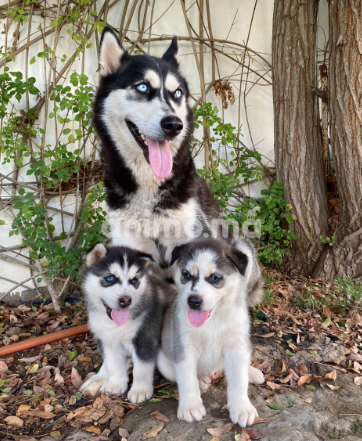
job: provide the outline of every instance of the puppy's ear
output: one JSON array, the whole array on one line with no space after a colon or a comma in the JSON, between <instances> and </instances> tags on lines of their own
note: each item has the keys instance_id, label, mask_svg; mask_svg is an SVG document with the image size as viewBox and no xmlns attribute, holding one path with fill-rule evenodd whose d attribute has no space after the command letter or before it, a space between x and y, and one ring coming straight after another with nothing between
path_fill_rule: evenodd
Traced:
<instances>
[{"instance_id":1,"label":"puppy's ear","mask_svg":"<svg viewBox=\"0 0 362 441\"><path fill-rule=\"evenodd\" d=\"M178 63L179 59L178 54L178 41L176 35L172 40L171 44L162 57L162 59L178 68Z\"/></svg>"},{"instance_id":2,"label":"puppy's ear","mask_svg":"<svg viewBox=\"0 0 362 441\"><path fill-rule=\"evenodd\" d=\"M91 267L94 263L102 258L107 254L107 250L103 243L98 243L89 251L86 257L86 263L87 267Z\"/></svg>"},{"instance_id":3,"label":"puppy's ear","mask_svg":"<svg viewBox=\"0 0 362 441\"><path fill-rule=\"evenodd\" d=\"M155 262L154 261L153 257L149 254L145 253L140 253L141 255L137 260L136 262L140 268L141 270L145 269L151 262Z\"/></svg>"},{"instance_id":4,"label":"puppy's ear","mask_svg":"<svg viewBox=\"0 0 362 441\"><path fill-rule=\"evenodd\" d=\"M178 260L181 254L185 247L185 244L183 245L178 246L173 249L171 258L170 267L173 265L176 260Z\"/></svg>"},{"instance_id":5,"label":"puppy's ear","mask_svg":"<svg viewBox=\"0 0 362 441\"><path fill-rule=\"evenodd\" d=\"M115 73L119 68L121 64L121 59L126 52L122 46L115 32L109 27L105 27L103 30L100 43L100 55L99 59L100 67L100 72L102 76L106 76Z\"/></svg>"},{"instance_id":6,"label":"puppy's ear","mask_svg":"<svg viewBox=\"0 0 362 441\"><path fill-rule=\"evenodd\" d=\"M243 253L236 248L235 247L231 247L229 251L227 252L227 256L238 270L240 274L244 276L248 262L248 257Z\"/></svg>"}]
</instances>

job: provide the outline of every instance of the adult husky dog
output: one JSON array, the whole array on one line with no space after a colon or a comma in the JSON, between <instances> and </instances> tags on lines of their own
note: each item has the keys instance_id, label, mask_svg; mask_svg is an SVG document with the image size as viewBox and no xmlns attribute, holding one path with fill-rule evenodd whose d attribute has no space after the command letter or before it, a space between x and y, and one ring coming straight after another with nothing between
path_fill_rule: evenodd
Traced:
<instances>
[{"instance_id":1,"label":"adult husky dog","mask_svg":"<svg viewBox=\"0 0 362 441\"><path fill-rule=\"evenodd\" d=\"M199 238L174 249L172 259L177 262L175 277L178 293L166 313L162 334L162 342L157 363L160 372L167 378L173 381L177 381L179 392L178 418L189 422L201 420L206 413L200 394L200 389L205 389L209 382L209 374L215 370L225 370L228 387L227 391L228 399L227 405L232 422L244 427L251 424L258 415L247 394L249 375L260 375L263 382L262 373L256 369L250 368L249 320L247 306L247 291L245 286L247 267L254 265L243 252L225 242L211 238Z\"/></svg>"},{"instance_id":2,"label":"adult husky dog","mask_svg":"<svg viewBox=\"0 0 362 441\"><path fill-rule=\"evenodd\" d=\"M175 37L162 58L146 55L130 55L122 46L116 34L107 26L103 32L100 45L100 65L101 81L95 97L94 112L94 124L100 138L105 162L105 181L113 245L128 246L150 254L167 275L172 276L172 272L167 270L170 265L172 249L194 238L217 235L212 223L220 219L216 204L206 183L197 173L189 149L193 126L193 116L189 102L190 96L187 82L180 73L177 59L178 45ZM262 299L262 285L259 267L256 263L247 281L247 290L249 294L249 304L254 304ZM255 260L253 248L245 241L245 246L252 251L250 257Z\"/></svg>"}]
</instances>

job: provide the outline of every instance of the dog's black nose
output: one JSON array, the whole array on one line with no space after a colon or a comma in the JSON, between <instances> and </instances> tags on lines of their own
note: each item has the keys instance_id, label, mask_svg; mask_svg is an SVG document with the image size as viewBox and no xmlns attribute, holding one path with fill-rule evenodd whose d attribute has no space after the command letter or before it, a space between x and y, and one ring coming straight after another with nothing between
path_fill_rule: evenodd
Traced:
<instances>
[{"instance_id":1,"label":"dog's black nose","mask_svg":"<svg viewBox=\"0 0 362 441\"><path fill-rule=\"evenodd\" d=\"M196 295L190 295L188 299L188 305L189 305L191 309L195 310L199 310L201 307L202 301L201 297L200 297Z\"/></svg>"},{"instance_id":2,"label":"dog's black nose","mask_svg":"<svg viewBox=\"0 0 362 441\"><path fill-rule=\"evenodd\" d=\"M176 136L181 132L183 128L183 124L180 118L179 118L175 116L166 116L168 117L164 117L161 121L161 126L164 132L167 136L172 138Z\"/></svg>"},{"instance_id":3,"label":"dog's black nose","mask_svg":"<svg viewBox=\"0 0 362 441\"><path fill-rule=\"evenodd\" d=\"M124 296L119 299L119 304L121 308L125 308L129 306L131 303L131 298L128 296Z\"/></svg>"}]
</instances>

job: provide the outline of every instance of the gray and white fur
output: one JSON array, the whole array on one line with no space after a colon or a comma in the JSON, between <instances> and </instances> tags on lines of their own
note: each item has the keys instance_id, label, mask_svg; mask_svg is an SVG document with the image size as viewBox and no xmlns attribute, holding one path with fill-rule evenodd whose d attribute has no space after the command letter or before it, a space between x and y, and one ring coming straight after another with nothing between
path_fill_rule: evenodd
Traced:
<instances>
[{"instance_id":1,"label":"gray and white fur","mask_svg":"<svg viewBox=\"0 0 362 441\"><path fill-rule=\"evenodd\" d=\"M244 427L251 424L258 415L257 411L248 398L248 382L260 383L264 382L263 374L258 370L250 366L249 320L247 306L247 292L254 280L249 278L253 271L254 259L246 244L234 246L212 238L206 239L200 238L176 248L173 252L173 260L176 264L175 282L179 291L166 313L162 334L162 343L157 362L158 370L171 381L177 381L179 392L178 418L189 422L201 420L206 413L201 397L201 391L206 390L210 383L210 377L214 371L225 371L227 381L228 407L232 422Z\"/></svg>"},{"instance_id":2,"label":"gray and white fur","mask_svg":"<svg viewBox=\"0 0 362 441\"><path fill-rule=\"evenodd\" d=\"M139 403L151 398L153 391L153 379L156 360L159 348L164 314L167 306L172 300L175 293L173 286L149 274L146 270L147 266L152 259L150 255L125 247L111 247L107 249L103 244L98 244L87 254L86 263L87 267L83 275L82 285L87 301L90 328L102 351L103 363L99 372L85 381L80 390L85 394L95 396L100 393L124 394L128 388L128 358L133 361L133 384L128 393L128 400L134 403Z\"/></svg>"}]
</instances>

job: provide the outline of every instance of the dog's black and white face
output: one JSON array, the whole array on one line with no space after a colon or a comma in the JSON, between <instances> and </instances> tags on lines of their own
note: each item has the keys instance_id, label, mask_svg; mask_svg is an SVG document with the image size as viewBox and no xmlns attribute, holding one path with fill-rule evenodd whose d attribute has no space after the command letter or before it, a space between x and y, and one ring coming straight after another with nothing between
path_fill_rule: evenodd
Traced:
<instances>
[{"instance_id":1,"label":"dog's black and white face","mask_svg":"<svg viewBox=\"0 0 362 441\"><path fill-rule=\"evenodd\" d=\"M82 285L89 302L91 308L106 312L110 319L112 319L116 325L121 326L125 324L129 317L129 313L136 307L145 292L147 282L146 267L152 259L150 255L124 247L111 247L108 249L102 244L97 244L88 254L86 260L87 269L84 274Z\"/></svg>"},{"instance_id":2,"label":"dog's black and white face","mask_svg":"<svg viewBox=\"0 0 362 441\"><path fill-rule=\"evenodd\" d=\"M108 26L103 31L100 48L100 70L102 78L96 97L95 108L95 113L101 115L102 124L109 134L119 150L127 166L131 168L142 166L145 159L151 168L154 175L159 179L165 179L170 176L174 157L185 140L189 140L192 128L192 113L188 104L189 94L187 83L179 73L177 58L178 46L176 37L162 58L145 55L131 55L123 48L116 35Z\"/></svg>"},{"instance_id":3,"label":"dog's black and white face","mask_svg":"<svg viewBox=\"0 0 362 441\"><path fill-rule=\"evenodd\" d=\"M224 299L233 292L240 292L241 285L243 282L243 278L248 261L247 256L237 249L221 241L209 238L207 239L197 239L184 245L175 248L172 257L173 262L177 260L177 266L175 278L182 306L188 309L188 317L192 326L199 327L209 318Z\"/></svg>"}]
</instances>

